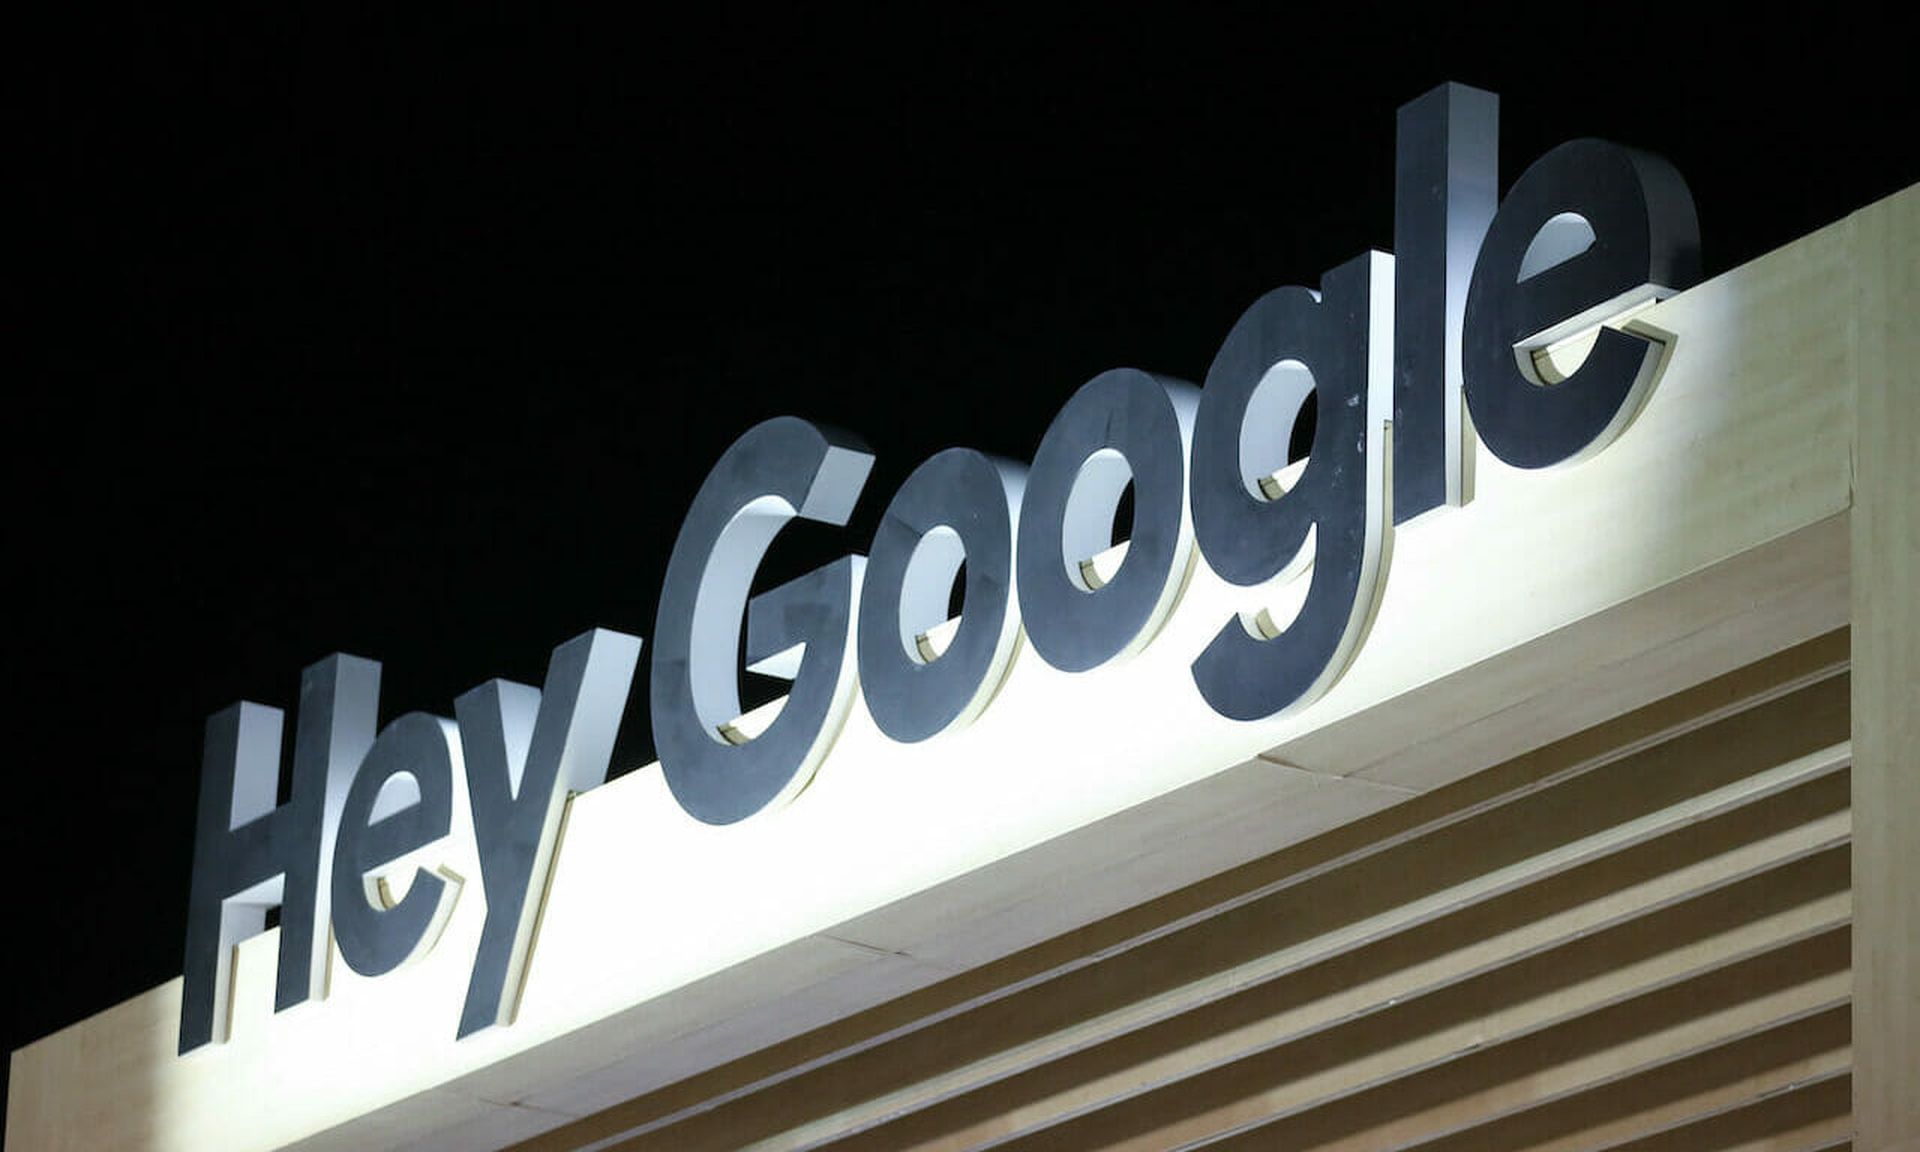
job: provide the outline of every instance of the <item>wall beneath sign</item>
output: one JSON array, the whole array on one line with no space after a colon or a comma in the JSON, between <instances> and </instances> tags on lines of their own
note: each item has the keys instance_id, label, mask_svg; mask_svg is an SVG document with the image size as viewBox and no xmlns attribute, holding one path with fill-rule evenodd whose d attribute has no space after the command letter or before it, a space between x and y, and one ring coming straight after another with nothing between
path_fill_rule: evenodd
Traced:
<instances>
[{"instance_id":1,"label":"wall beneath sign","mask_svg":"<svg viewBox=\"0 0 1920 1152\"><path fill-rule=\"evenodd\" d=\"M784 1148L876 1150L992 1148L1505 1149L1673 1148L1696 1152L1772 1137L1782 1149L1820 1148L1847 1131L1849 1058L1849 639L1842 629L1312 839L893 1002L609 1108L517 1147L517 1152L604 1148L643 1152Z\"/></svg>"}]
</instances>

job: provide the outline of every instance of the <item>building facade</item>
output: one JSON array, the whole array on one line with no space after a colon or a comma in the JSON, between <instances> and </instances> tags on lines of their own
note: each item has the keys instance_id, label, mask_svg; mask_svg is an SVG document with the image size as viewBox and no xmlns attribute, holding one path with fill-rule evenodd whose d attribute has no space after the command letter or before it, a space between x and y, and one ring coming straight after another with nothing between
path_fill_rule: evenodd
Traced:
<instances>
[{"instance_id":1,"label":"building facade","mask_svg":"<svg viewBox=\"0 0 1920 1152\"><path fill-rule=\"evenodd\" d=\"M181 1052L182 982L157 988L14 1054L6 1142L15 1149L1163 1149L1904 1149L1920 1141L1917 844L1915 551L1920 415L1920 189L1911 188L1776 252L1611 322L1662 346L1658 378L1619 437L1585 460L1545 472L1515 468L1479 449L1469 498L1391 529L1391 565L1350 665L1312 706L1250 724L1215 714L1191 690L1192 655L1245 604L1198 559L1150 646L1114 667L1069 676L1021 652L971 727L902 753L857 702L807 790L779 811L722 828L688 818L657 768L628 775L568 800L510 1024L455 1036L484 919L483 864L459 841L436 864L452 892L445 924L394 972L366 977L334 958L324 998L274 1012L277 931L237 944L223 1040ZM470 806L457 772L453 811Z\"/></svg>"}]
</instances>

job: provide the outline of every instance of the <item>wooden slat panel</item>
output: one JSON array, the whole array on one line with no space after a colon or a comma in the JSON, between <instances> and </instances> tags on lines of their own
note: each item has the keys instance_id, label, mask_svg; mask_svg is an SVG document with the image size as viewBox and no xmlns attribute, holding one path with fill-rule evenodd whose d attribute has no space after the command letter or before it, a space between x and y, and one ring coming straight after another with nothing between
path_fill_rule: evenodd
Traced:
<instances>
[{"instance_id":1,"label":"wooden slat panel","mask_svg":"<svg viewBox=\"0 0 1920 1152\"><path fill-rule=\"evenodd\" d=\"M1791 1000L1804 1012L1827 1006L1847 994L1844 896L1819 900L1768 919L1667 946L1673 935L1684 930L1680 922L1629 926L1629 931L1606 934L1578 952L1544 954L1435 996L1384 1009L1302 1041L1182 1080L1026 1137L991 1145L974 1138L951 1147L1054 1148L1131 1150L1162 1149L1224 1136L1464 1055L1607 1007L1643 989L1698 980L1687 995L1667 1001L1676 1012L1704 1003L1715 981L1699 979L1726 968L1728 954L1752 956L1726 978L1732 995L1808 986ZM851 1148L949 1147L933 1140L920 1145L880 1140L846 1143ZM1824 927L1825 933L1788 949L1759 951Z\"/></svg>"},{"instance_id":2,"label":"wooden slat panel","mask_svg":"<svg viewBox=\"0 0 1920 1152\"><path fill-rule=\"evenodd\" d=\"M1850 1056L1835 1028L1849 1000L1849 692L1840 633L1744 670L1263 861L550 1135L524 1149L865 1149L1245 1147L1251 1149L1568 1148L1653 1138L1706 1112L1744 1108L1788 1086L1846 1078ZM1822 1139L1824 1118L1780 1123ZM1657 1078L1665 1095L1632 1094Z\"/></svg>"},{"instance_id":3,"label":"wooden slat panel","mask_svg":"<svg viewBox=\"0 0 1920 1152\"><path fill-rule=\"evenodd\" d=\"M1202 1006L1232 991L1280 976L1495 897L1760 799L1803 779L1835 771L1845 763L1844 749L1822 749L1781 768L1750 774L1753 751L1794 752L1844 727L1845 680L1832 678L1617 761L1608 772L1633 775L1643 786L1623 789L1597 773L1579 775L1550 790L1522 791L1514 802L1440 828L1418 841L1233 908L1194 927L1112 958L1090 979L1044 985L970 1013L963 1027L872 1050L797 1080L744 1115L704 1113L631 1145L679 1149L736 1148L761 1139L771 1148L798 1147L829 1136L807 1120L825 1113L827 1130L861 1123L861 1113L901 1111ZM871 1086L891 1082L906 1085L909 1099L889 1098Z\"/></svg>"},{"instance_id":4,"label":"wooden slat panel","mask_svg":"<svg viewBox=\"0 0 1920 1152\"><path fill-rule=\"evenodd\" d=\"M1302 887L1316 878L1642 751L1844 672L1848 644L1843 630L1802 644L1391 809L978 969L641 1097L520 1146L528 1152L557 1152L613 1137L644 1135L829 1067L835 1086L859 1081L844 1064L849 1058L1141 946L1288 887ZM1829 719L1805 727L1832 739L1844 738L1845 723ZM1136 972L1109 983L1150 991L1154 984ZM1268 922L1288 922L1288 915L1275 915ZM1653 763L1646 774L1659 776L1660 766Z\"/></svg>"},{"instance_id":5,"label":"wooden slat panel","mask_svg":"<svg viewBox=\"0 0 1920 1152\"><path fill-rule=\"evenodd\" d=\"M1796 780L1829 772L1844 760L1842 751L1829 751L1693 799L1475 879L1355 925L1348 925L1179 987L1090 1018L1085 997L1047 986L909 1044L897 1044L855 1060L878 1074L908 1078L910 1099L880 1098L873 1107L888 1113L920 1105L984 1079L993 1079L1201 1006L1232 990L1254 985L1427 922L1639 843L1666 829L1681 829ZM1332 891L1299 891L1297 900L1271 911L1271 922L1296 925L1313 923L1312 911L1337 915L1392 886L1380 883L1379 868L1365 868ZM742 1117L710 1114L659 1133L659 1145L675 1148L738 1148L747 1137ZM1060 1020L1052 1032L946 1074L923 1075L965 1048L968 1036L998 1044L1020 1023L1030 1028ZM770 1127L832 1098L809 1083L796 1083L782 1111L762 1105L753 1119ZM1453 854L1476 833L1513 841L1508 832L1526 823L1527 811L1501 813L1500 827L1489 834L1465 825L1445 840ZM1210 925L1210 933L1228 933L1235 946L1270 938L1271 932L1240 924L1247 916L1232 916ZM1141 982L1135 974L1118 980L1109 977L1084 982L1091 996L1111 996ZM767 1148L786 1148L826 1137L818 1128L801 1125L789 1139L771 1139ZM841 1065L807 1079L833 1079L833 1088L852 1094L851 1069ZM1171 952L1192 971L1193 948L1173 938L1159 952ZM1403 859L1383 863L1403 877L1433 875L1439 868L1407 868ZM853 1118L844 1112L827 1126L839 1127ZM1370 1000L1350 998L1356 1009ZM1837 803L1837 789L1830 789L1830 803ZM1200 947L1203 956L1220 945Z\"/></svg>"},{"instance_id":6,"label":"wooden slat panel","mask_svg":"<svg viewBox=\"0 0 1920 1152\"><path fill-rule=\"evenodd\" d=\"M1290 980L1242 987L1236 994L1107 1049L1074 1048L1061 1068L1028 1072L1017 1116L1027 1124L1145 1089L1189 1071L1276 1046L1380 1005L1442 988L1554 946L1572 942L1760 870L1826 847L1826 887L1844 886L1843 853L1832 848L1845 837L1844 777L1816 781L1777 802L1686 829L1684 834L1552 879L1545 884L1413 929L1358 952L1341 953ZM1772 825L1810 817L1810 822L1750 841ZM897 1098L882 1102L897 1111L910 1102ZM805 1138L769 1146L805 1146ZM904 1133L888 1137L906 1146ZM817 1129L795 1137L818 1138ZM1697 852L1693 862L1677 858Z\"/></svg>"}]
</instances>

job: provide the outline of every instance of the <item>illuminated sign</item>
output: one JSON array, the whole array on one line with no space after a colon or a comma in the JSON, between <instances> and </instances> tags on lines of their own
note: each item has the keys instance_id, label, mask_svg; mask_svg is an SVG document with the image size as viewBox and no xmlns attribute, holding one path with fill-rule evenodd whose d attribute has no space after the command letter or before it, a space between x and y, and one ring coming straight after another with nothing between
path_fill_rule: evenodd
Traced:
<instances>
[{"instance_id":1,"label":"illuminated sign","mask_svg":"<svg viewBox=\"0 0 1920 1152\"><path fill-rule=\"evenodd\" d=\"M851 438L787 416L748 429L714 464L682 524L669 561L650 650L650 720L665 779L680 807L706 824L732 824L790 801L816 775L859 693L880 731L903 746L940 738L981 716L1016 658L1078 674L1128 659L1154 643L1198 561L1269 604L1221 619L1204 649L1187 654L1193 690L1218 715L1257 721L1309 706L1337 679L1364 638L1386 576L1394 524L1470 498L1471 436L1504 462L1529 470L1576 462L1604 448L1638 411L1662 362L1659 342L1608 326L1642 305L1690 286L1699 276L1698 222L1683 178L1662 159L1599 140L1572 141L1541 156L1497 202L1497 99L1449 84L1402 108L1398 128L1394 255L1366 253L1325 273L1318 288L1281 287L1256 300L1229 330L1200 387L1126 368L1099 374L1065 401L1027 468L957 447L926 459L890 498L871 547L753 596L753 579L774 536L794 517L844 526L863 491L874 454ZM464 881L433 862L453 829L456 796L467 794L486 910L457 1033L462 1037L513 1019L568 795L602 783L643 642L596 629L555 649L542 689L494 680L459 696L450 719L415 712L377 728L379 665L336 654L304 672L293 742L291 799L277 804L282 714L241 702L209 719L198 814L179 1039L181 1053L226 1038L233 947L280 907L276 1009L323 997L331 948L358 974L384 974L432 948ZM784 700L744 715L738 691L742 651L750 668L791 682ZM1123 547L1112 546L1111 522L1130 484L1134 525ZM964 563L964 612L948 620L949 590ZM1311 425L1309 452L1292 461L1290 438Z\"/></svg>"}]
</instances>

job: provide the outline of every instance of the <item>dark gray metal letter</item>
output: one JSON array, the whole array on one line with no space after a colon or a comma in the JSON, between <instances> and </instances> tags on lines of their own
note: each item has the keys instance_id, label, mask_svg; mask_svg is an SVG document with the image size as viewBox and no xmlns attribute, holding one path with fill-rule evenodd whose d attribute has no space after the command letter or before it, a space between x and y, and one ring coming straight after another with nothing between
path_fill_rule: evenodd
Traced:
<instances>
[{"instance_id":1,"label":"dark gray metal letter","mask_svg":"<svg viewBox=\"0 0 1920 1152\"><path fill-rule=\"evenodd\" d=\"M1578 140L1556 147L1527 168L1502 203L1485 239L1471 282L1465 320L1465 382L1475 430L1495 456L1520 468L1540 468L1581 459L1609 443L1635 415L1661 360L1660 344L1605 327L1579 368L1559 381L1545 378L1533 359L1534 352L1631 308L1691 286L1700 275L1698 220L1691 196L1680 173L1661 158L1600 140Z\"/></svg>"},{"instance_id":2,"label":"dark gray metal letter","mask_svg":"<svg viewBox=\"0 0 1920 1152\"><path fill-rule=\"evenodd\" d=\"M320 882L330 864L332 840L347 787L374 735L379 679L377 662L337 654L306 669L302 674L290 801L276 808L283 719L281 710L243 701L208 719L197 815L178 1048L181 1053L226 1039L231 1010L230 983L232 946L263 930L268 908L281 906L275 1010L324 995L330 888Z\"/></svg>"},{"instance_id":3,"label":"dark gray metal letter","mask_svg":"<svg viewBox=\"0 0 1920 1152\"><path fill-rule=\"evenodd\" d=\"M451 722L417 711L394 720L378 735L355 775L341 814L331 875L334 936L346 964L356 972L371 977L391 971L432 946L451 911L459 886L444 875L417 867L403 898L393 900L385 878L372 875L398 859L446 837L451 827L455 729ZM418 797L396 806L382 795L388 781L410 777Z\"/></svg>"},{"instance_id":4,"label":"dark gray metal letter","mask_svg":"<svg viewBox=\"0 0 1920 1152\"><path fill-rule=\"evenodd\" d=\"M487 907L458 1031L459 1037L512 1020L518 1002L539 905L553 861L561 818L569 792L587 791L604 781L641 646L639 638L598 628L557 647L550 658L544 691L506 680L494 680L460 695L455 706L466 771L475 837Z\"/></svg>"},{"instance_id":5,"label":"dark gray metal letter","mask_svg":"<svg viewBox=\"0 0 1920 1152\"><path fill-rule=\"evenodd\" d=\"M916 468L893 497L876 532L863 587L858 634L860 686L879 729L898 742L918 742L972 721L1004 678L1019 631L1019 615L1013 602L1013 524L1019 513L1023 470L970 449L954 448L936 453ZM965 559L964 611L946 648L940 652L922 638L945 620L954 572Z\"/></svg>"},{"instance_id":6,"label":"dark gray metal letter","mask_svg":"<svg viewBox=\"0 0 1920 1152\"><path fill-rule=\"evenodd\" d=\"M1470 498L1473 447L1462 395L1461 340L1469 284L1482 241L1498 204L1498 96L1451 82L1440 86L1400 108L1397 121L1394 237L1395 257L1395 360L1392 475L1394 516L1396 525L1439 505L1462 505Z\"/></svg>"},{"instance_id":7,"label":"dark gray metal letter","mask_svg":"<svg viewBox=\"0 0 1920 1152\"><path fill-rule=\"evenodd\" d=\"M650 685L651 725L665 778L676 800L690 814L706 823L729 824L793 796L808 782L841 726L854 695L853 613L863 567L860 557L843 558L770 593L780 612L761 611L765 623L755 650L763 654L804 645L791 691L769 728L750 738L739 731L738 665L740 630L753 577L774 535L793 517L844 525L874 459L857 441L793 417L780 417L761 423L737 439L711 469L681 527L669 561L658 606Z\"/></svg>"},{"instance_id":8,"label":"dark gray metal letter","mask_svg":"<svg viewBox=\"0 0 1920 1152\"><path fill-rule=\"evenodd\" d=\"M1296 618L1281 630L1247 618L1228 621L1191 666L1196 684L1211 708L1236 720L1264 719L1312 701L1336 679L1362 638L1377 592L1391 521L1385 474L1385 418L1391 393L1391 257L1375 252L1326 273L1320 300L1304 288L1280 288L1256 301L1229 332L1208 373L1194 430L1191 501L1197 541L1208 564L1229 583L1255 586L1300 567L1312 540L1309 590ZM1262 382L1294 396L1274 432L1282 443L1309 387L1317 396L1317 424L1306 466L1289 489L1276 480L1249 475L1245 455L1254 418L1264 409Z\"/></svg>"},{"instance_id":9,"label":"dark gray metal letter","mask_svg":"<svg viewBox=\"0 0 1920 1152\"><path fill-rule=\"evenodd\" d=\"M1144 647L1155 634L1184 583L1191 557L1192 534L1186 499L1186 457L1200 392L1193 385L1130 369L1115 369L1094 377L1068 400L1050 425L1034 457L1020 511L1017 562L1020 615L1034 650L1051 666L1070 672L1086 671ZM1134 490L1133 527L1123 562L1110 579L1098 583L1086 573L1093 554L1107 547L1112 504L1130 479Z\"/></svg>"}]
</instances>

